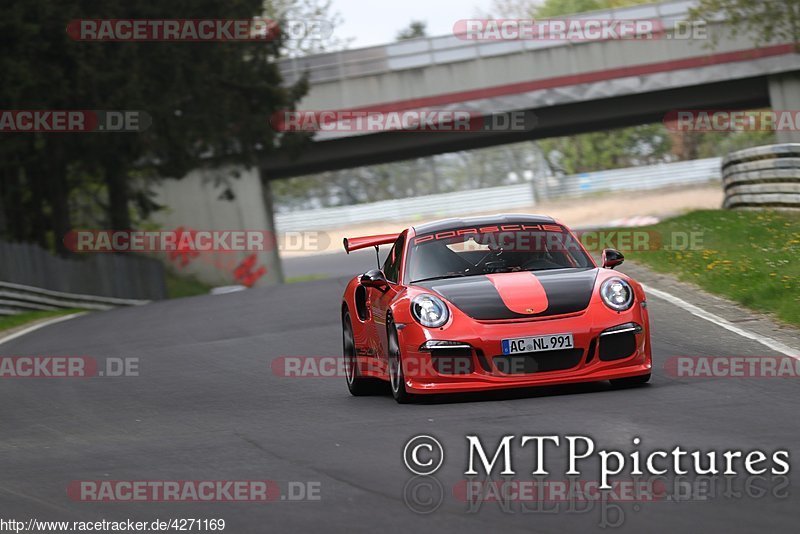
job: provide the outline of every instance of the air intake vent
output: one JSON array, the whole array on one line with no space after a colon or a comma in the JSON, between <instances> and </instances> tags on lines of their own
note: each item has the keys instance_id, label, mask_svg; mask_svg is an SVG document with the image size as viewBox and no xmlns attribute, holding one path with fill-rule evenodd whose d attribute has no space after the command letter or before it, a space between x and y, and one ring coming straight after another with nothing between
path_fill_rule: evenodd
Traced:
<instances>
[{"instance_id":1,"label":"air intake vent","mask_svg":"<svg viewBox=\"0 0 800 534\"><path fill-rule=\"evenodd\" d=\"M500 372L506 374L527 374L571 369L579 364L583 354L583 349L576 348L541 352L494 356L493 362Z\"/></svg>"},{"instance_id":2,"label":"air intake vent","mask_svg":"<svg viewBox=\"0 0 800 534\"><path fill-rule=\"evenodd\" d=\"M631 356L636 351L636 339L633 331L624 333L601 336L599 344L600 351L600 360L605 361L611 361L623 359Z\"/></svg>"}]
</instances>

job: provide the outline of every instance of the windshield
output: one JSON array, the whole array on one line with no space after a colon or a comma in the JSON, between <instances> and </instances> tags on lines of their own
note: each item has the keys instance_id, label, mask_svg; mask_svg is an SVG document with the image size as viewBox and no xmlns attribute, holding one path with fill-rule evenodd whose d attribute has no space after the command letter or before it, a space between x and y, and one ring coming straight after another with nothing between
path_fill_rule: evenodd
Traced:
<instances>
[{"instance_id":1,"label":"windshield","mask_svg":"<svg viewBox=\"0 0 800 534\"><path fill-rule=\"evenodd\" d=\"M416 236L410 248L406 269L407 273L406 279L414 282L433 279L517 271L536 271L569 268L585 268L595 266L574 237L559 225L509 224L501 227L463 228Z\"/></svg>"}]
</instances>

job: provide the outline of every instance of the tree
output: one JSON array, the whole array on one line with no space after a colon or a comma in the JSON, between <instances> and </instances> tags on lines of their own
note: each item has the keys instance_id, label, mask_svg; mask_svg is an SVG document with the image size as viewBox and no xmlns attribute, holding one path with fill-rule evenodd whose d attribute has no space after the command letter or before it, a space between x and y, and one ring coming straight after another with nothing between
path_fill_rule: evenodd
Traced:
<instances>
[{"instance_id":1,"label":"tree","mask_svg":"<svg viewBox=\"0 0 800 534\"><path fill-rule=\"evenodd\" d=\"M0 59L0 68L4 73L0 96L5 109L58 109L139 110L151 117L152 125L140 133L80 133L60 134L4 133L0 145L0 170L9 183L0 190L6 216L6 235L12 239L59 243L71 226L69 200L77 187L85 198L95 194L107 215L106 224L115 230L131 228L131 205L144 214L155 207L147 193L147 182L166 176L181 178L187 171L200 166L251 165L284 145L269 126L268 119L275 110L292 108L308 87L303 80L291 87L283 87L275 60L281 55L282 41L194 43L182 42L81 42L71 40L64 30L69 20L90 18L146 19L173 18L177 12L185 19L248 19L263 14L262 0L174 0L168 4L139 0L108 0L101 5L91 0L8 0L0 13L0 36L5 52Z\"/></svg>"},{"instance_id":2,"label":"tree","mask_svg":"<svg viewBox=\"0 0 800 534\"><path fill-rule=\"evenodd\" d=\"M426 27L427 27L427 23L423 21L415 20L410 22L409 26L397 33L396 40L399 41L413 39L427 36Z\"/></svg>"},{"instance_id":3,"label":"tree","mask_svg":"<svg viewBox=\"0 0 800 534\"><path fill-rule=\"evenodd\" d=\"M657 123L624 128L610 131L592 132L569 137L565 137L541 140L539 144L545 154L553 172L557 174L571 174L652 164L669 159L671 141L663 124Z\"/></svg>"},{"instance_id":4,"label":"tree","mask_svg":"<svg viewBox=\"0 0 800 534\"><path fill-rule=\"evenodd\" d=\"M700 0L698 5L690 9L690 15L695 20L701 20L708 23L724 19L726 27L733 36L743 33L749 34L756 45L768 44L774 40L791 41L795 47L795 51L800 52L800 0Z\"/></svg>"},{"instance_id":5,"label":"tree","mask_svg":"<svg viewBox=\"0 0 800 534\"><path fill-rule=\"evenodd\" d=\"M310 209L354 204L502 185L514 183L542 167L542 158L537 146L530 141L514 144L446 154L340 171L336 171L278 181L272 187L282 212L298 209Z\"/></svg>"},{"instance_id":6,"label":"tree","mask_svg":"<svg viewBox=\"0 0 800 534\"><path fill-rule=\"evenodd\" d=\"M347 47L352 38L342 38L334 34L334 29L342 23L342 18L338 11L333 11L331 0L265 0L263 10L264 17L278 21L281 28L289 24L297 27L297 31L290 31L284 32L286 38L282 41L281 56L286 57L297 57L342 49Z\"/></svg>"},{"instance_id":7,"label":"tree","mask_svg":"<svg viewBox=\"0 0 800 534\"><path fill-rule=\"evenodd\" d=\"M492 11L501 17L512 18L547 18L558 17L591 11L603 10L646 3L650 3L649 0L546 0L542 2L534 0L493 0Z\"/></svg>"}]
</instances>

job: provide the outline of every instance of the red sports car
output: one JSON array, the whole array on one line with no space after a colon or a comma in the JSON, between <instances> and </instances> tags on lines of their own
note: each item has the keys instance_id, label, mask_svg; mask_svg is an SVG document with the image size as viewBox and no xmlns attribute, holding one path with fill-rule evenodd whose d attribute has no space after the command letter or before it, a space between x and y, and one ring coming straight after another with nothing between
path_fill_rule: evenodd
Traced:
<instances>
[{"instance_id":1,"label":"red sports car","mask_svg":"<svg viewBox=\"0 0 800 534\"><path fill-rule=\"evenodd\" d=\"M395 399L402 404L422 394L473 391L606 380L620 386L647 383L651 374L651 350L646 296L640 283L612 269L625 259L617 250L605 249L600 269L573 233L564 225L549 217L530 215L499 215L495 216L443 220L409 228L399 233L344 239L346 252L392 243L382 267L353 278L346 287L341 308L345 366L348 388L353 395L371 394L387 380Z\"/></svg>"}]
</instances>

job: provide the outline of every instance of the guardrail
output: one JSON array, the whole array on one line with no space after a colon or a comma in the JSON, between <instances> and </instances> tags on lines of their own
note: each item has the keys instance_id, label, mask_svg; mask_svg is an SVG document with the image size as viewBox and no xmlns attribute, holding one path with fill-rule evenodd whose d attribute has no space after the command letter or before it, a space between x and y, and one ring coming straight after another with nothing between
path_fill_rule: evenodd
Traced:
<instances>
[{"instance_id":1,"label":"guardrail","mask_svg":"<svg viewBox=\"0 0 800 534\"><path fill-rule=\"evenodd\" d=\"M425 218L449 216L491 211L510 211L517 208L534 206L537 202L532 181L520 184L384 201L365 204L326 208L277 214L275 220L279 231L319 230L374 222L395 221L413 221ZM579 174L555 178L543 178L537 192L541 198L576 198L609 191L626 191L654 189L669 186L700 184L720 179L721 157Z\"/></svg>"},{"instance_id":2,"label":"guardrail","mask_svg":"<svg viewBox=\"0 0 800 534\"><path fill-rule=\"evenodd\" d=\"M165 274L163 265L158 259L131 254L96 253L66 258L55 256L43 248L33 243L8 243L0 240L0 281L55 292L74 295L86 295L112 299L157 300L166 298Z\"/></svg>"},{"instance_id":3,"label":"guardrail","mask_svg":"<svg viewBox=\"0 0 800 534\"><path fill-rule=\"evenodd\" d=\"M300 211L275 215L276 225L279 231L291 231L314 230L384 221L416 220L424 217L439 216L444 217L455 214L495 209L501 206L505 209L532 205L534 201L531 184L527 182L522 184L408 198L381 201L365 204Z\"/></svg>"},{"instance_id":4,"label":"guardrail","mask_svg":"<svg viewBox=\"0 0 800 534\"><path fill-rule=\"evenodd\" d=\"M800 143L786 143L752 148L734 152L725 157L722 164L723 184L725 192L725 200L723 206L730 209L760 209L767 208L790 209L800 209Z\"/></svg>"},{"instance_id":5,"label":"guardrail","mask_svg":"<svg viewBox=\"0 0 800 534\"><path fill-rule=\"evenodd\" d=\"M649 190L670 186L700 184L721 179L720 168L721 158L705 158L707 159L694 160L602 171L566 176L560 179L557 185L548 188L548 198L578 197L608 191L622 191Z\"/></svg>"},{"instance_id":6,"label":"guardrail","mask_svg":"<svg viewBox=\"0 0 800 534\"><path fill-rule=\"evenodd\" d=\"M37 311L50 311L60 309L78 308L89 310L106 310L120 306L131 306L147 304L150 300L125 299L60 292L0 281L0 315L11 315L24 312Z\"/></svg>"}]
</instances>

